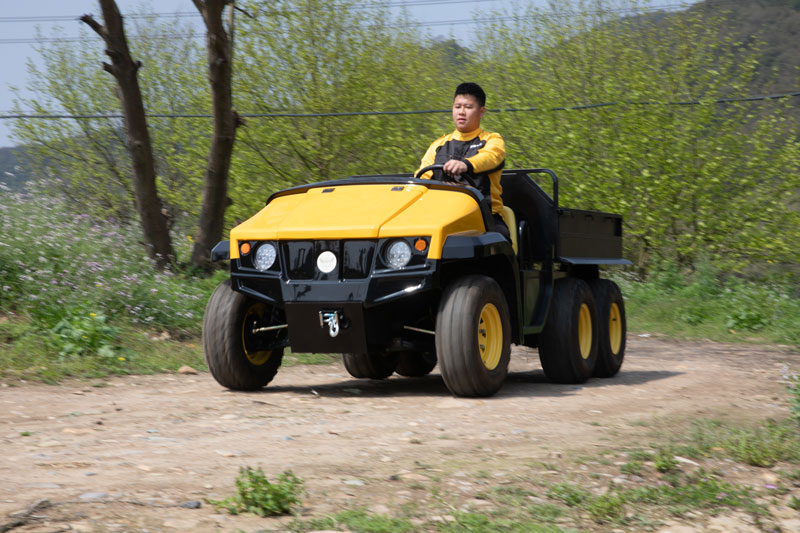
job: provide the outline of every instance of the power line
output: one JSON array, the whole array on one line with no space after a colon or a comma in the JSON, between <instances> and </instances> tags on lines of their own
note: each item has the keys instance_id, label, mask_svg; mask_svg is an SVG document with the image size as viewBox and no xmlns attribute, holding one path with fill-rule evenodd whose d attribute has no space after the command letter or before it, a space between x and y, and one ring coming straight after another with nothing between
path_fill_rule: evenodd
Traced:
<instances>
[{"instance_id":1,"label":"power line","mask_svg":"<svg viewBox=\"0 0 800 533\"><path fill-rule=\"evenodd\" d=\"M349 6L350 9L357 10L377 9L399 7L415 7L458 4L496 2L501 0L409 0L405 1L395 1L379 2L369 5L357 5ZM81 17L73 15L54 16L42 15L40 16L18 16L0 17L0 23L61 22L78 21ZM185 17L200 18L200 13L196 11L177 11L179 12L147 13L124 14L125 19L141 19L165 17L172 17L181 18ZM284 10L291 12L300 12L296 10Z\"/></svg>"},{"instance_id":2,"label":"power line","mask_svg":"<svg viewBox=\"0 0 800 533\"><path fill-rule=\"evenodd\" d=\"M391 24L383 26L389 28L407 28L500 23L515 21L560 18L569 18L584 15L597 15L610 14L619 15L673 10L685 8L686 4L664 4L655 6L622 8L591 11L565 11L543 12L530 15L512 15L482 18L441 20L437 21L419 21ZM23 37L0 39L0 44L29 44L71 42L93 42L97 40L89 37L66 37L38 38ZM385 7L398 6L414 6L442 4L476 2L480 0L425 0L418 3L396 3L386 2ZM178 12L174 14L160 13L126 15L127 18L147 18L153 16L195 16L194 12ZM202 33L197 34L164 34L153 38L159 40L205 37ZM708 6L712 7L736 2L737 0L718 0L714 3L707 2ZM61 20L78 20L71 17L52 17ZM373 8L376 6L355 6L355 9ZM484 2L497 0L483 0ZM0 17L0 22L5 21Z\"/></svg>"},{"instance_id":3,"label":"power line","mask_svg":"<svg viewBox=\"0 0 800 533\"><path fill-rule=\"evenodd\" d=\"M660 102L656 101L632 101L610 102L546 108L529 107L515 108L489 109L495 113L566 111L571 110L585 110L616 106L679 106L721 104L741 102L750 102L781 99L800 96L800 91L765 95L759 95L731 98L722 98L710 100L693 100ZM450 113L452 109L431 109L427 110L336 112L324 113L240 113L239 116L245 118L320 118L337 117L436 114ZM125 117L121 114L8 114L0 115L0 119L68 119L81 120L104 119L120 119ZM211 114L163 114L155 113L146 115L150 118L212 118Z\"/></svg>"}]
</instances>

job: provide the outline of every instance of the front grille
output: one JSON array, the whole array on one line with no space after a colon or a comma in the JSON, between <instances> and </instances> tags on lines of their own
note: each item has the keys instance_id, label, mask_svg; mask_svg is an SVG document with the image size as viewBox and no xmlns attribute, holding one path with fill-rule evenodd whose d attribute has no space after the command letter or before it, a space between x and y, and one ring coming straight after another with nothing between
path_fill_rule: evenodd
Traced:
<instances>
[{"instance_id":1,"label":"front grille","mask_svg":"<svg viewBox=\"0 0 800 533\"><path fill-rule=\"evenodd\" d=\"M377 241L371 240L318 240L316 241L285 241L281 243L281 255L284 261L284 267L287 278L291 280L304 280L329 281L367 278L372 270L373 266ZM326 250L335 254L337 261L336 268L329 273L321 272L317 266L317 257Z\"/></svg>"}]
</instances>

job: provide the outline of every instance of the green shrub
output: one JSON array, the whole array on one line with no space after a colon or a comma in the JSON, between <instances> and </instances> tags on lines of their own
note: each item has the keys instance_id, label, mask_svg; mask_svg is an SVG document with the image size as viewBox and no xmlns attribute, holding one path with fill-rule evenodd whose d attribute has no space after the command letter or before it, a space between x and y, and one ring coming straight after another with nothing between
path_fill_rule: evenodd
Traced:
<instances>
[{"instance_id":1,"label":"green shrub","mask_svg":"<svg viewBox=\"0 0 800 533\"><path fill-rule=\"evenodd\" d=\"M665 473L675 471L678 465L678 462L670 451L662 450L655 456L654 461L655 467L658 472Z\"/></svg>"},{"instance_id":2,"label":"green shrub","mask_svg":"<svg viewBox=\"0 0 800 533\"><path fill-rule=\"evenodd\" d=\"M64 317L50 330L53 348L58 351L59 357L66 359L95 356L114 364L125 359L121 354L122 349L119 344L119 329L108 324L105 315L92 312L83 312L77 314Z\"/></svg>"},{"instance_id":3,"label":"green shrub","mask_svg":"<svg viewBox=\"0 0 800 533\"><path fill-rule=\"evenodd\" d=\"M592 499L586 504L586 509L595 521L600 524L620 521L625 515L624 505L625 501L623 496L617 493L608 493Z\"/></svg>"},{"instance_id":4,"label":"green shrub","mask_svg":"<svg viewBox=\"0 0 800 533\"><path fill-rule=\"evenodd\" d=\"M721 449L723 454L735 460L755 466L769 467L780 461L800 462L800 449L797 445L800 434L794 424L768 421L761 425L753 427L730 427L717 421L700 421L694 423L690 437L698 452L706 456L719 453L715 450Z\"/></svg>"},{"instance_id":5,"label":"green shrub","mask_svg":"<svg viewBox=\"0 0 800 533\"><path fill-rule=\"evenodd\" d=\"M621 465L620 470L623 474L634 475L640 475L642 470L642 463L638 461L631 461Z\"/></svg>"},{"instance_id":6,"label":"green shrub","mask_svg":"<svg viewBox=\"0 0 800 533\"><path fill-rule=\"evenodd\" d=\"M567 505L572 507L580 505L588 499L589 494L585 490L570 484L563 483L554 485L548 490L547 495L550 498L561 501Z\"/></svg>"},{"instance_id":7,"label":"green shrub","mask_svg":"<svg viewBox=\"0 0 800 533\"><path fill-rule=\"evenodd\" d=\"M219 508L223 508L232 514L237 514L241 512L248 512L262 516L275 516L290 513L292 506L299 504L302 491L302 480L289 471L277 476L277 482L273 484L269 481L261 468L242 467L235 483L238 492L234 495L221 501L209 501Z\"/></svg>"}]
</instances>

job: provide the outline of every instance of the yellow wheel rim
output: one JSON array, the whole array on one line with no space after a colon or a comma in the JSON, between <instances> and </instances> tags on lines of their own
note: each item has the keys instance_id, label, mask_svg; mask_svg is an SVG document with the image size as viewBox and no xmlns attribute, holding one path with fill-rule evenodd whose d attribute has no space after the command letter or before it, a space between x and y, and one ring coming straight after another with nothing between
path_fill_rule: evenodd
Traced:
<instances>
[{"instance_id":1,"label":"yellow wheel rim","mask_svg":"<svg viewBox=\"0 0 800 533\"><path fill-rule=\"evenodd\" d=\"M248 345L252 343L251 339L255 334L251 331L258 319L262 319L267 307L263 304L259 303L251 306L246 312L242 324L242 344L245 355L250 363L256 366L264 365L271 356L271 350L263 350L259 351L251 349L248 349Z\"/></svg>"},{"instance_id":2,"label":"yellow wheel rim","mask_svg":"<svg viewBox=\"0 0 800 533\"><path fill-rule=\"evenodd\" d=\"M579 345L582 358L584 359L588 359L591 353L592 335L591 313L588 305L585 303L581 305L579 313L578 334Z\"/></svg>"},{"instance_id":3,"label":"yellow wheel rim","mask_svg":"<svg viewBox=\"0 0 800 533\"><path fill-rule=\"evenodd\" d=\"M478 330L478 343L481 359L485 367L489 370L494 370L498 365L502 356L503 344L503 330L502 323L499 312L494 304L487 303L481 311L479 319Z\"/></svg>"},{"instance_id":4,"label":"yellow wheel rim","mask_svg":"<svg viewBox=\"0 0 800 533\"><path fill-rule=\"evenodd\" d=\"M616 302L611 304L609 315L609 338L611 351L614 355L618 353L621 347L622 339L622 325L620 309Z\"/></svg>"}]
</instances>

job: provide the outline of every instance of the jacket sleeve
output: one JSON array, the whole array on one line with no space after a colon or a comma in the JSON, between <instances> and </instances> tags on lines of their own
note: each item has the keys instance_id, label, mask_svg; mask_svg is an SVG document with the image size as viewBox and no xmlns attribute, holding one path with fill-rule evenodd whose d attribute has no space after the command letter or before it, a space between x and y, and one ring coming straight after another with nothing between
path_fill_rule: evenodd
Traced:
<instances>
[{"instance_id":1,"label":"jacket sleeve","mask_svg":"<svg viewBox=\"0 0 800 533\"><path fill-rule=\"evenodd\" d=\"M420 165L414 175L421 169L427 166L434 164L437 150L443 143L444 135L431 144L422 159ZM431 179L433 176L433 171L428 171L420 177L423 179Z\"/></svg>"},{"instance_id":2,"label":"jacket sleeve","mask_svg":"<svg viewBox=\"0 0 800 533\"><path fill-rule=\"evenodd\" d=\"M480 149L477 154L464 160L470 168L468 169L477 174L492 171L497 169L503 165L505 160L505 146L504 141L500 135L496 133L490 133L486 140L485 146Z\"/></svg>"}]
</instances>

